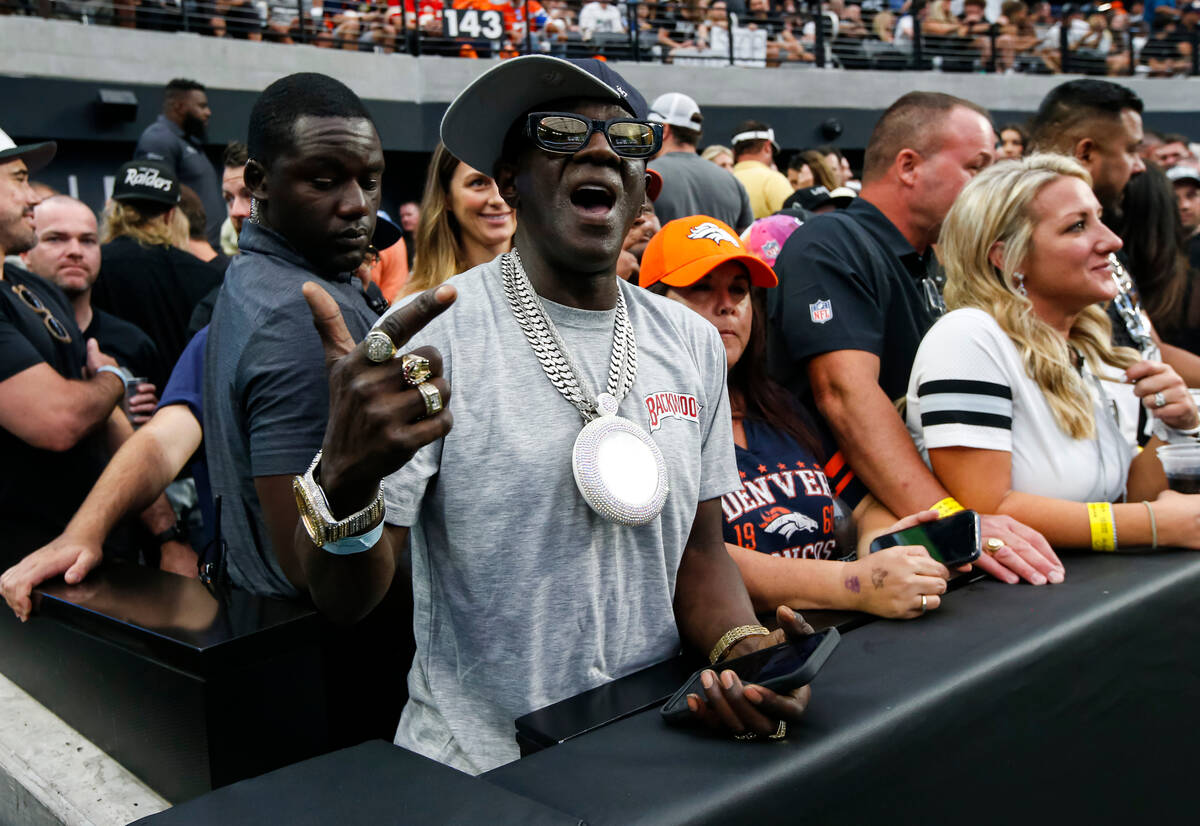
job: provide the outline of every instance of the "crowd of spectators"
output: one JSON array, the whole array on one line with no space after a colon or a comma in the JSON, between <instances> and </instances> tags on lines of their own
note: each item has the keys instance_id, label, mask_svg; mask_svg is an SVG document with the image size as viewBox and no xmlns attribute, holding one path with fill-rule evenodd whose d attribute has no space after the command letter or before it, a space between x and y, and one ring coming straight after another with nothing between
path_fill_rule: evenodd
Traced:
<instances>
[{"instance_id":1,"label":"crowd of spectators","mask_svg":"<svg viewBox=\"0 0 1200 826\"><path fill-rule=\"evenodd\" d=\"M1200 383L1200 157L1190 136L1146 129L1143 101L1125 86L1088 78L1050 90L1029 123L994 124L980 105L942 93L909 92L885 110L856 170L838 146L794 147L766 121L747 120L730 135L707 135L698 102L674 90L647 102L605 62L534 56L497 63L450 104L419 200L382 212L383 148L366 106L337 79L309 73L279 79L258 96L242 141L225 146L220 170L207 157L208 92L200 82L173 80L99 217L83 202L34 185L55 145L17 145L0 132L0 340L0 445L13 468L0 487L0 514L9 530L0 552L0 593L22 620L31 616L31 588L57 575L74 584L109 557L275 598L308 601L339 622L356 623L397 588L412 591L417 647L396 742L473 773L516 758L512 719L658 661L686 647L720 658L805 634L802 608L845 608L910 620L940 606L952 573L915 545L867 554L872 537L971 507L982 514L983 570L1006 583L1060 584L1068 572L1052 548L1200 547L1200 498L1170 491L1154 447L1200 439L1200 414L1188 388ZM782 736L802 719L807 689L779 696L714 671L688 705L700 723L744 739ZM615 428L639 445L634 502L580 456L591 428ZM715 42L723 17L683 11L667 36L680 49ZM593 37L623 20L600 1L586 17ZM978 37L975 10L937 36ZM778 632L758 625L754 614L777 609ZM870 32L875 19L839 18Z\"/></svg>"},{"instance_id":2,"label":"crowd of spectators","mask_svg":"<svg viewBox=\"0 0 1200 826\"><path fill-rule=\"evenodd\" d=\"M824 0L817 14L811 4L792 0L667 0L660 2L601 0L382 0L375 2L320 0L312 5L281 0L57 0L47 3L12 0L4 7L8 13L44 14L94 23L286 43L302 42L325 48L478 57L541 53L567 57L603 56L610 60L657 61L690 65L800 66L813 65L894 70L909 68L963 71L1169 76L1199 74L1200 0L1053 4L1029 0Z\"/></svg>"}]
</instances>

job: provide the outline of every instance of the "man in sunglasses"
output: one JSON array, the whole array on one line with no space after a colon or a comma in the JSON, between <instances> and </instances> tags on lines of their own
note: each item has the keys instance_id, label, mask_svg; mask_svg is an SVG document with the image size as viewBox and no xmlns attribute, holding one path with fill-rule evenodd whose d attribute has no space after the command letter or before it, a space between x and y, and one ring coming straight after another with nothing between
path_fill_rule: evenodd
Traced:
<instances>
[{"instance_id":1,"label":"man in sunglasses","mask_svg":"<svg viewBox=\"0 0 1200 826\"><path fill-rule=\"evenodd\" d=\"M601 61L529 56L504 61L478 78L449 106L440 135L454 156L491 175L519 216L514 250L396 308L356 347L329 298L314 284L304 286L330 363L330 418L320 458L295 486L304 503L296 542L314 602L329 615L349 621L368 612L394 575L396 554L411 540L417 650L396 743L475 774L517 758L513 719L673 656L682 645L717 662L812 631L797 615L781 607L779 633L762 628L721 538L720 495L737 488L723 350L716 330L686 308L618 280L615 269L624 238L645 199L646 161L660 148L660 125L649 123L643 97ZM729 670L707 673L706 696L691 699L697 719L717 730L750 739L783 736L807 704L807 687L785 696L746 684ZM452 373L455 389L453 430L447 409ZM729 240L709 233L714 252Z\"/></svg>"},{"instance_id":2,"label":"man in sunglasses","mask_svg":"<svg viewBox=\"0 0 1200 826\"><path fill-rule=\"evenodd\" d=\"M0 522L5 528L0 547L0 568L5 568L60 533L105 466L109 453L132 432L128 420L117 406L126 393L125 375L113 359L100 352L95 340L84 341L76 324L72 307L57 287L14 266L5 265L0 283L0 453L5 471L0 476ZM18 146L0 131L0 256L24 252L35 245L34 208L38 200L29 182L30 175L50 161L57 146L52 142ZM148 513L152 531L175 523L169 505L162 498ZM116 553L127 551L117 542Z\"/></svg>"}]
</instances>

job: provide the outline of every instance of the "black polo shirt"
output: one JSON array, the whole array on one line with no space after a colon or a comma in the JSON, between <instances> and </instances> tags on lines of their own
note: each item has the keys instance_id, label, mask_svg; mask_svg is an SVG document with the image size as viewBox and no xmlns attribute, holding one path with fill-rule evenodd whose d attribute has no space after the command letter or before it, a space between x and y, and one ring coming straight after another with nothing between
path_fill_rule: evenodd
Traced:
<instances>
[{"instance_id":1,"label":"black polo shirt","mask_svg":"<svg viewBox=\"0 0 1200 826\"><path fill-rule=\"evenodd\" d=\"M0 433L0 523L4 528L4 540L0 545L0 571L61 533L102 471L108 458L103 426L86 435L69 451L52 451L32 446L2 427ZM80 379L87 357L71 306L59 288L12 265L4 265L4 279L0 283L0 383L43 362L67 379Z\"/></svg>"},{"instance_id":2,"label":"black polo shirt","mask_svg":"<svg viewBox=\"0 0 1200 826\"><path fill-rule=\"evenodd\" d=\"M941 313L936 305L941 300L933 279L936 262L931 252L920 256L902 234L876 207L861 197L842 210L818 215L797 229L786 242L774 265L781 284L768 292L769 369L773 377L810 405L812 400L806 367L810 357L838 350L863 350L880 357L880 385L889 398L895 399L905 394L910 372L920 340Z\"/></svg>"}]
</instances>

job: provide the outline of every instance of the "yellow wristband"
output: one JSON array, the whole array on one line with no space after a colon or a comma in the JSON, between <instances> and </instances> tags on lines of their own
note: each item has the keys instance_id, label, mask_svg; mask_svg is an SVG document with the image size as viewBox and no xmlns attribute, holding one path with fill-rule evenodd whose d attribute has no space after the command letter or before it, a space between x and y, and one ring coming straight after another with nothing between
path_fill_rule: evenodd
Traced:
<instances>
[{"instance_id":1,"label":"yellow wristband","mask_svg":"<svg viewBox=\"0 0 1200 826\"><path fill-rule=\"evenodd\" d=\"M1093 550L1110 552L1117 550L1117 540L1111 503L1105 502L1089 502L1087 506L1091 536L1091 546Z\"/></svg>"},{"instance_id":2,"label":"yellow wristband","mask_svg":"<svg viewBox=\"0 0 1200 826\"><path fill-rule=\"evenodd\" d=\"M952 497L948 496L932 505L927 509L936 511L940 517L945 517L964 510L963 506Z\"/></svg>"}]
</instances>

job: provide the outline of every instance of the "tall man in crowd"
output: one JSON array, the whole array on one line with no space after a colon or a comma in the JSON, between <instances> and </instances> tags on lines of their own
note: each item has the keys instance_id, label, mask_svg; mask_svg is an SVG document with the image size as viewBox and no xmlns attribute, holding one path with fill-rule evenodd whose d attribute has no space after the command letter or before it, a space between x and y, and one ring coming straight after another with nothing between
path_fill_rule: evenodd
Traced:
<instances>
[{"instance_id":1,"label":"tall man in crowd","mask_svg":"<svg viewBox=\"0 0 1200 826\"><path fill-rule=\"evenodd\" d=\"M1109 81L1094 79L1083 79L1063 83L1051 90L1042 101L1030 124L1032 144L1035 150L1056 152L1073 157L1091 174L1094 193L1105 210L1106 220L1120 211L1125 187L1130 178L1145 171L1145 164L1140 154L1143 132L1142 120L1143 102L1131 89ZM1191 387L1200 387L1200 356L1161 340L1146 315L1143 321L1161 354L1161 360L1173 367ZM1115 343L1146 350L1130 331L1115 302L1109 308ZM1152 346L1144 357L1155 357ZM1132 272L1135 287L1139 273Z\"/></svg>"},{"instance_id":2,"label":"tall man in crowd","mask_svg":"<svg viewBox=\"0 0 1200 826\"><path fill-rule=\"evenodd\" d=\"M156 391L162 387L166 376L165 367L155 345L145 333L134 325L91 306L92 289L100 272L101 256L96 218L90 207L78 200L64 195L55 195L40 202L35 209L36 245L23 255L27 269L61 289L72 305L75 320L85 340L95 338L103 352L111 356L134 376L146 378L129 401L129 413L134 424L139 425L148 420L157 403Z\"/></svg>"},{"instance_id":3,"label":"tall man in crowd","mask_svg":"<svg viewBox=\"0 0 1200 826\"><path fill-rule=\"evenodd\" d=\"M862 194L844 209L816 217L793 232L775 263L781 284L770 298L771 372L797 395L814 402L849 465L879 500L895 513L911 513L947 503L948 492L923 463L892 401L905 395L913 360L923 335L945 309L930 269L935 263L932 250L949 207L968 180L995 160L995 134L987 113L971 102L940 93L912 92L893 103L876 124L865 152ZM980 558L978 566L1013 584L1022 577L1036 584L1062 581L1064 569L1041 535L1006 516L984 516L984 537L1002 539L1004 548Z\"/></svg>"},{"instance_id":4,"label":"tall man in crowd","mask_svg":"<svg viewBox=\"0 0 1200 826\"><path fill-rule=\"evenodd\" d=\"M775 138L774 130L764 123L753 121L744 122L732 139L734 162L733 173L747 193L755 219L766 217L782 209L784 203L794 190L786 175L774 168L774 155L780 148Z\"/></svg>"},{"instance_id":5,"label":"tall man in crowd","mask_svg":"<svg viewBox=\"0 0 1200 826\"><path fill-rule=\"evenodd\" d=\"M0 565L6 567L60 533L102 470L107 457L133 430L118 404L125 392L125 372L90 339L85 343L76 324L73 309L56 286L6 264L0 284L0 452L6 471L0 475L0 521L6 528L0 551ZM51 160L56 146L52 143L18 146L0 131L0 256L25 252L35 244L34 207L37 200L28 177ZM166 530L176 519L165 499L160 497L143 519L154 534Z\"/></svg>"},{"instance_id":6,"label":"tall man in crowd","mask_svg":"<svg viewBox=\"0 0 1200 826\"><path fill-rule=\"evenodd\" d=\"M230 264L213 313L208 339L204 385L204 429L213 493L222 498L222 531L229 550L228 569L234 585L261 594L293 598L304 590L307 578L291 548L297 516L291 478L305 471L321 443L329 408L323 351L300 287L305 281L318 280L336 299L354 338L362 338L379 315L369 307L358 279L353 277L370 245L380 197L384 157L376 130L362 102L341 83L321 74L296 74L274 82L258 98L251 113L245 183L257 202L252 218L241 225L240 253Z\"/></svg>"},{"instance_id":7,"label":"tall man in crowd","mask_svg":"<svg viewBox=\"0 0 1200 826\"><path fill-rule=\"evenodd\" d=\"M681 93L674 92L661 95L650 107L649 120L663 124L662 150L648 166L662 175L665 184L654 204L655 214L662 223L682 217L700 214L715 216L741 233L754 221L754 215L746 191L738 180L697 154L703 118L700 108L692 98Z\"/></svg>"},{"instance_id":8,"label":"tall man in crowd","mask_svg":"<svg viewBox=\"0 0 1200 826\"><path fill-rule=\"evenodd\" d=\"M185 79L173 79L165 86L162 112L153 123L144 130L136 145L134 157L151 159L165 164L182 183L192 188L200 196L207 216L206 237L214 247L219 246L219 235L224 213L220 180L204 149L206 127L211 115L205 87L197 82Z\"/></svg>"},{"instance_id":9,"label":"tall man in crowd","mask_svg":"<svg viewBox=\"0 0 1200 826\"><path fill-rule=\"evenodd\" d=\"M719 495L737 487L722 346L713 327L689 310L617 279L614 269L623 240L646 195L646 155L607 133L610 119L635 119L645 124L638 147L656 143L642 96L604 63L528 55L503 61L460 94L444 116L441 138L457 158L496 177L500 192L519 214L514 254L487 263L395 310L357 347L333 303L316 284L305 286L332 365L330 418L320 459L301 481L307 515L296 531L297 554L316 605L327 614L349 620L370 609L391 580L397 553L411 540L417 650L396 743L475 774L517 758L514 718L669 657L684 642L718 660L782 640L760 628L740 577L723 546ZM572 445L599 403L620 413L606 424L631 431L650 428L648 401L665 391L691 401L695 414L664 420L653 436L670 482L670 496L632 514L606 510L622 501L588 487L599 498L593 511L573 477ZM704 680L711 706L693 696L692 710L719 730L751 736L786 733L781 721L799 720L808 691L782 696L709 671ZM560 391L525 337L555 327L574 364ZM579 141L564 143L553 123L565 112L580 118ZM637 361L609 371L620 342L636 345ZM781 607L778 618L791 635L807 630L795 614ZM451 371L456 387L454 430L446 403ZM390 357L411 338L419 347L405 358ZM647 477L663 495L659 473Z\"/></svg>"}]
</instances>

